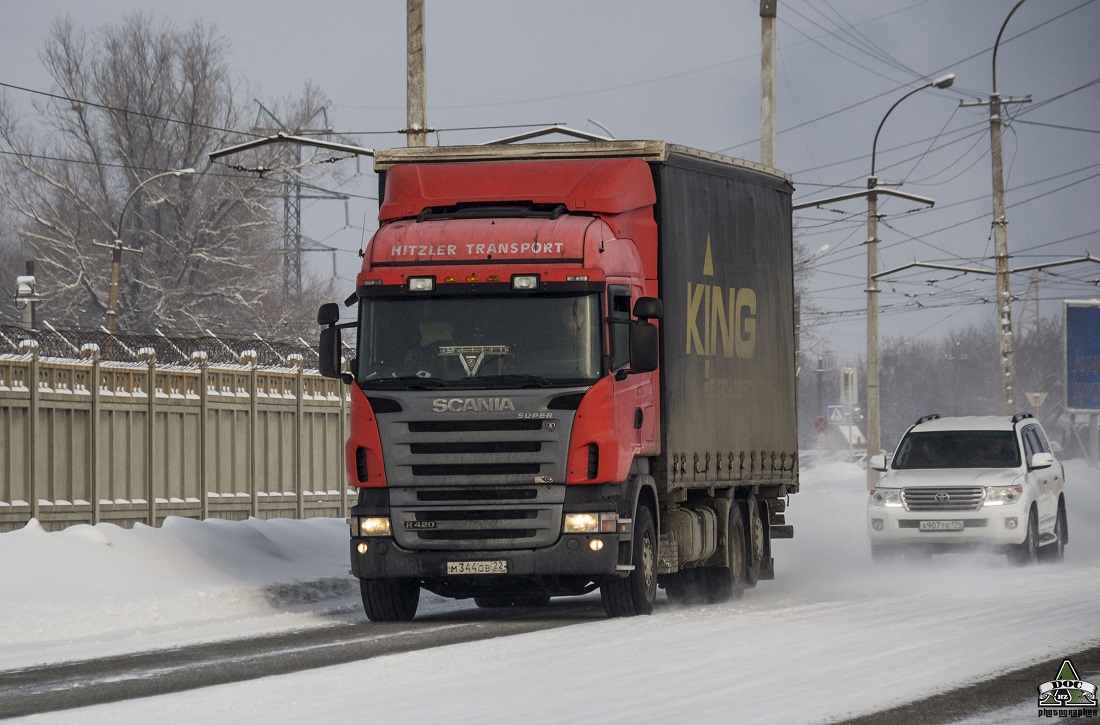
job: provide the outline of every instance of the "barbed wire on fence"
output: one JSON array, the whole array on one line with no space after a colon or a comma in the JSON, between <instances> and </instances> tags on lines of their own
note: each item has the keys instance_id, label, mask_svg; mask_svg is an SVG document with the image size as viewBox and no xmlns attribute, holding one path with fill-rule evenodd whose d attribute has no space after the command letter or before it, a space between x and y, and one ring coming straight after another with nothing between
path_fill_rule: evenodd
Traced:
<instances>
[{"instance_id":1,"label":"barbed wire on fence","mask_svg":"<svg viewBox=\"0 0 1100 725\"><path fill-rule=\"evenodd\" d=\"M257 364L262 367L293 367L288 358L292 355L303 355L305 367L316 369L319 361L316 349L301 339L293 342L268 340L257 334L252 338L218 337L209 332L204 336L186 337L161 334L123 333L112 334L104 330L72 329L27 329L18 325L0 324L0 353L18 354L20 343L28 338L37 341L39 355L62 358L78 358L83 347L89 343L99 346L101 360L120 362L138 362L138 351L144 348L154 348L157 362L163 365L191 365L194 353L204 353L208 364L221 365L239 365L244 351L254 351L257 357Z\"/></svg>"}]
</instances>

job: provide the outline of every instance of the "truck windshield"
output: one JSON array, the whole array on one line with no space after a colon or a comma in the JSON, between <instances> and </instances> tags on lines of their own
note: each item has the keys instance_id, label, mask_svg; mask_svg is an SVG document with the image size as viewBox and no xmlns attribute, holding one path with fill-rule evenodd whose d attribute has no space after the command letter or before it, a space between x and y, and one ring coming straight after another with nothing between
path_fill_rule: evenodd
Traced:
<instances>
[{"instance_id":1,"label":"truck windshield","mask_svg":"<svg viewBox=\"0 0 1100 725\"><path fill-rule=\"evenodd\" d=\"M912 433L904 438L893 460L893 469L974 468L1013 468L1020 465L1020 457L1014 431L974 431L939 431Z\"/></svg>"},{"instance_id":2,"label":"truck windshield","mask_svg":"<svg viewBox=\"0 0 1100 725\"><path fill-rule=\"evenodd\" d=\"M357 376L364 388L409 385L472 387L573 384L594 382L600 375L599 297L593 293L584 295L393 298L365 298L361 299Z\"/></svg>"}]
</instances>

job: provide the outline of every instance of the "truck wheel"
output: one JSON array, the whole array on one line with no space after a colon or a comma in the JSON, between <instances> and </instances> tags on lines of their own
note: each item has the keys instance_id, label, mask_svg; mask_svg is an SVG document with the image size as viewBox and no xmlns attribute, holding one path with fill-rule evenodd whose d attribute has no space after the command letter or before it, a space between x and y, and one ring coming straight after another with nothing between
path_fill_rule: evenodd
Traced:
<instances>
[{"instance_id":1,"label":"truck wheel","mask_svg":"<svg viewBox=\"0 0 1100 725\"><path fill-rule=\"evenodd\" d=\"M764 560L767 555L767 535L761 515L759 503L754 494L750 493L745 502L744 511L745 515L746 551L745 584L746 588L754 588L760 579Z\"/></svg>"},{"instance_id":2,"label":"truck wheel","mask_svg":"<svg viewBox=\"0 0 1100 725\"><path fill-rule=\"evenodd\" d=\"M612 617L643 615L652 613L656 599L658 547L652 513L644 505L640 505L635 516L632 561L634 568L627 577L606 579L601 586L601 597L606 613Z\"/></svg>"},{"instance_id":3,"label":"truck wheel","mask_svg":"<svg viewBox=\"0 0 1100 725\"><path fill-rule=\"evenodd\" d=\"M1062 561L1064 557L1064 549L1068 538L1067 534L1066 515L1063 501L1059 501L1058 510L1054 531L1055 537L1055 541L1038 549L1037 556L1039 561L1045 563L1052 563Z\"/></svg>"},{"instance_id":4,"label":"truck wheel","mask_svg":"<svg viewBox=\"0 0 1100 725\"><path fill-rule=\"evenodd\" d=\"M702 576L703 569L698 568L687 568L663 577L663 587L670 602L683 606L699 604L706 602L706 586Z\"/></svg>"},{"instance_id":5,"label":"truck wheel","mask_svg":"<svg viewBox=\"0 0 1100 725\"><path fill-rule=\"evenodd\" d=\"M1034 506L1030 511L1028 519L1026 537L1022 543L1011 547L1008 554L1009 560L1016 565L1025 566L1034 563L1037 557L1038 547L1038 529L1037 514Z\"/></svg>"},{"instance_id":6,"label":"truck wheel","mask_svg":"<svg viewBox=\"0 0 1100 725\"><path fill-rule=\"evenodd\" d=\"M745 578L746 560L745 531L739 505L734 505L730 508L727 539L729 567L707 567L702 570L706 578L708 600L713 603L719 603L731 600L738 600L743 597L746 583Z\"/></svg>"},{"instance_id":7,"label":"truck wheel","mask_svg":"<svg viewBox=\"0 0 1100 725\"><path fill-rule=\"evenodd\" d=\"M420 589L419 583L415 581L392 581L368 579L360 579L361 595L366 615L372 621L380 622L389 621L408 621L414 618L418 605Z\"/></svg>"}]
</instances>

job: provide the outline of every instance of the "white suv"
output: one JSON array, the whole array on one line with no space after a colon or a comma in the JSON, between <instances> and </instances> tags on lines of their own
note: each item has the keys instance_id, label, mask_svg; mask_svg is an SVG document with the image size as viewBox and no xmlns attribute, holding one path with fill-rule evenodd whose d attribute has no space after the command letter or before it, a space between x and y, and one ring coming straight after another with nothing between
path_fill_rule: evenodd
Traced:
<instances>
[{"instance_id":1,"label":"white suv","mask_svg":"<svg viewBox=\"0 0 1100 725\"><path fill-rule=\"evenodd\" d=\"M1068 537L1064 491L1064 469L1055 459L1041 425L1031 414L1022 413L1009 417L923 417L904 434L888 466L883 455L872 456L869 466L886 474L870 491L867 509L867 529L874 559L900 551L939 552L984 545L1006 552L1010 560L1023 565L1038 560L1061 560Z\"/></svg>"}]
</instances>

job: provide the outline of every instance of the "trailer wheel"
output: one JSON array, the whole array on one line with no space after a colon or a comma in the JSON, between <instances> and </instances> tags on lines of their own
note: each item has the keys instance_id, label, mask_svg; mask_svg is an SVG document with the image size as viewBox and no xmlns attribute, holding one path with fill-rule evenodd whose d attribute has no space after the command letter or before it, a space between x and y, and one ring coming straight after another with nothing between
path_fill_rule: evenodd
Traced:
<instances>
[{"instance_id":1,"label":"trailer wheel","mask_svg":"<svg viewBox=\"0 0 1100 725\"><path fill-rule=\"evenodd\" d=\"M369 620L378 622L391 621L408 621L414 618L418 605L420 590L419 582L413 581L392 581L368 579L360 579L361 595L365 612Z\"/></svg>"},{"instance_id":2,"label":"trailer wheel","mask_svg":"<svg viewBox=\"0 0 1100 725\"><path fill-rule=\"evenodd\" d=\"M739 505L730 506L727 541L729 567L707 567L702 570L705 574L709 602L716 603L742 599L745 590L746 550L745 530Z\"/></svg>"},{"instance_id":3,"label":"trailer wheel","mask_svg":"<svg viewBox=\"0 0 1100 725\"><path fill-rule=\"evenodd\" d=\"M635 518L632 561L634 568L626 578L609 578L601 584L601 597L606 613L612 617L643 615L652 613L656 599L658 547L652 513L644 506L640 505Z\"/></svg>"},{"instance_id":4,"label":"trailer wheel","mask_svg":"<svg viewBox=\"0 0 1100 725\"><path fill-rule=\"evenodd\" d=\"M767 537L768 533L765 529L758 500L754 494L750 493L744 503L746 547L745 586L753 589L760 579L764 560L768 554Z\"/></svg>"}]
</instances>

